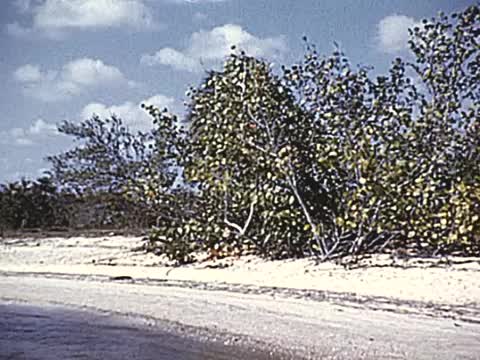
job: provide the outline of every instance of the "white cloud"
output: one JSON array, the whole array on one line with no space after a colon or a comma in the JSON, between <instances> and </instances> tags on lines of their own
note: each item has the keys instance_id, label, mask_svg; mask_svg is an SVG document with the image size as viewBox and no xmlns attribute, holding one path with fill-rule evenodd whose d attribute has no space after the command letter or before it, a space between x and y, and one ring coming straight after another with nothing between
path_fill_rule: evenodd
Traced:
<instances>
[{"instance_id":1,"label":"white cloud","mask_svg":"<svg viewBox=\"0 0 480 360\"><path fill-rule=\"evenodd\" d=\"M61 0L47 0L40 6L36 8L34 21L36 26L40 28L47 28L51 27L56 28L77 27L81 28L96 27L103 27L120 26L124 25L138 27L151 27L153 24L153 19L150 11L142 1L136 0L71 0L67 1Z\"/></svg>"},{"instance_id":2,"label":"white cloud","mask_svg":"<svg viewBox=\"0 0 480 360\"><path fill-rule=\"evenodd\" d=\"M58 135L59 133L56 124L46 122L42 119L38 119L29 127L28 132L29 134L34 135L47 136Z\"/></svg>"},{"instance_id":3,"label":"white cloud","mask_svg":"<svg viewBox=\"0 0 480 360\"><path fill-rule=\"evenodd\" d=\"M33 30L39 30L47 34L54 35L68 29L90 29L114 27L128 27L138 29L155 29L159 26L154 19L151 10L143 0L42 0L33 1L21 0L16 2L19 12L32 17L32 22L31 27L25 27L17 23L7 24L7 30L10 34L23 36L24 35L33 33Z\"/></svg>"},{"instance_id":4,"label":"white cloud","mask_svg":"<svg viewBox=\"0 0 480 360\"><path fill-rule=\"evenodd\" d=\"M67 63L63 66L61 70L48 70L44 71L37 65L27 64L18 68L13 75L15 80L21 83L25 94L42 101L49 102L64 100L82 93L87 89L95 87L117 84L125 84L128 86L134 86L133 82L127 80L120 70L113 66L104 64L100 59L80 58Z\"/></svg>"},{"instance_id":5,"label":"white cloud","mask_svg":"<svg viewBox=\"0 0 480 360\"><path fill-rule=\"evenodd\" d=\"M420 25L414 18L403 15L391 15L382 19L377 26L377 36L378 46L382 51L390 53L399 52L408 48L408 42L409 36L408 29Z\"/></svg>"},{"instance_id":6,"label":"white cloud","mask_svg":"<svg viewBox=\"0 0 480 360\"><path fill-rule=\"evenodd\" d=\"M62 76L63 78L78 84L87 86L104 83L122 81L125 79L121 71L117 67L106 65L100 60L96 60L88 58L81 58L68 63L64 67L62 71Z\"/></svg>"},{"instance_id":7,"label":"white cloud","mask_svg":"<svg viewBox=\"0 0 480 360\"><path fill-rule=\"evenodd\" d=\"M157 65L164 65L171 66L176 69L194 72L199 72L202 68L201 63L215 64L219 60L224 59L231 51L231 47L235 46L250 55L258 57L277 58L283 55L287 50L286 40L283 36L260 38L255 36L243 29L241 26L233 24L227 24L208 31L203 30L193 33L189 39L187 48L181 51L170 48L163 48L152 55L146 54L142 55L141 59L141 63L149 66Z\"/></svg>"},{"instance_id":8,"label":"white cloud","mask_svg":"<svg viewBox=\"0 0 480 360\"><path fill-rule=\"evenodd\" d=\"M22 82L34 82L41 81L43 78L44 74L42 74L38 65L34 65L28 64L18 68L14 73L14 77L17 81Z\"/></svg>"},{"instance_id":9,"label":"white cloud","mask_svg":"<svg viewBox=\"0 0 480 360\"><path fill-rule=\"evenodd\" d=\"M33 145L40 141L44 141L49 138L59 136L60 134L57 129L57 125L52 123L48 123L41 119L37 119L33 124L26 128L22 128L18 127L7 130L0 131L0 144L4 145L8 145L27 146Z\"/></svg>"},{"instance_id":10,"label":"white cloud","mask_svg":"<svg viewBox=\"0 0 480 360\"><path fill-rule=\"evenodd\" d=\"M158 51L152 55L143 55L141 59L141 63L149 66L153 66L159 64L171 66L177 70L183 70L193 72L197 72L202 70L201 66L198 60L183 53L174 49L166 47Z\"/></svg>"},{"instance_id":11,"label":"white cloud","mask_svg":"<svg viewBox=\"0 0 480 360\"><path fill-rule=\"evenodd\" d=\"M154 105L162 109L166 107L167 108L174 113L179 111L179 108L174 98L159 94L158 94L136 103L130 101L117 105L107 105L100 103L90 103L83 108L80 115L82 120L88 119L95 114L103 118L108 118L115 115L121 118L125 125L134 130L139 130L144 131L152 128L152 119L145 110L141 109L141 104Z\"/></svg>"}]
</instances>

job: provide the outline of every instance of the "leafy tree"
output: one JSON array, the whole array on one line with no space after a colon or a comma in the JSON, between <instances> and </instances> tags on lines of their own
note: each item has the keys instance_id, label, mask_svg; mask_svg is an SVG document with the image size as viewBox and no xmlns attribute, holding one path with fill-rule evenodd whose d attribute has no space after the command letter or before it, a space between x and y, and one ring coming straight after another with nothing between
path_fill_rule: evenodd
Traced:
<instances>
[{"instance_id":1,"label":"leafy tree","mask_svg":"<svg viewBox=\"0 0 480 360\"><path fill-rule=\"evenodd\" d=\"M480 100L480 30L480 7L476 5L468 8L463 12L449 16L441 13L430 21L424 20L422 26L412 29L410 45L416 61L409 64L420 78L427 91L425 98L418 110L420 114L415 124L415 130L412 142L416 157L422 160L417 181L418 186L423 190L422 201L416 204L417 212L425 214L414 221L412 231L424 241L432 242L437 248L443 248L463 246L471 250L479 245L480 225L479 219L480 211L480 144L479 140L480 110L478 105Z\"/></svg>"},{"instance_id":2,"label":"leafy tree","mask_svg":"<svg viewBox=\"0 0 480 360\"><path fill-rule=\"evenodd\" d=\"M332 193L337 198L335 211L337 218L330 221L331 226L325 235L339 244L337 233L351 244L346 254L377 250L395 239L395 246L409 246L413 243L419 248L429 247L435 251L460 246L467 250L478 248L478 216L479 212L478 181L478 64L480 59L478 50L478 7L474 6L450 18L459 20L453 25L445 15L423 22L423 26L413 29L410 43L415 57L415 62L406 64L400 59L394 60L388 76L383 76L371 81L365 69L353 71L345 58L338 51L330 58L320 58L312 46L308 47L304 63L286 71L287 82L295 89L306 111L312 112L320 124L319 130L323 134L317 143L319 164L326 165L325 182L338 185ZM406 74L410 67L420 76L420 90ZM422 93L424 86L429 92Z\"/></svg>"},{"instance_id":3,"label":"leafy tree","mask_svg":"<svg viewBox=\"0 0 480 360\"><path fill-rule=\"evenodd\" d=\"M143 181L147 178L155 182L155 191L161 192L166 191L172 186L176 175L170 160L163 155L165 143L159 135L159 129L154 129L145 133L139 132L135 134L129 131L120 118L113 116L107 120L95 116L81 123L64 122L59 127L60 132L74 138L78 145L72 149L61 154L47 157L52 164L53 178L66 190L75 193L84 198L83 202L76 198L76 205L81 206L81 202L88 203L97 202L96 208L98 209L96 225L115 224L119 226L138 226L153 225L154 217L153 210L139 193L143 193Z\"/></svg>"},{"instance_id":4,"label":"leafy tree","mask_svg":"<svg viewBox=\"0 0 480 360\"><path fill-rule=\"evenodd\" d=\"M337 50L331 57L318 56L314 46L307 44L307 52L303 63L285 70L285 78L288 86L294 89L305 111L311 113L314 119L313 156L315 160L314 170L319 183L323 184L332 201L320 226L327 257L371 251L383 245L397 235L397 229L391 226L396 213L396 200L395 191L401 191L399 187L402 181L399 166L403 163L402 154L409 146L405 130L411 127L413 110L419 96L416 89L405 76L405 66L399 58L395 61L388 76L382 76L372 81L368 75L368 68L353 69L344 55Z\"/></svg>"},{"instance_id":5,"label":"leafy tree","mask_svg":"<svg viewBox=\"0 0 480 360\"><path fill-rule=\"evenodd\" d=\"M58 131L66 135L72 136L79 145L72 149L59 155L50 156L46 159L51 162L53 167L52 172L56 180L65 187L81 192L104 190L115 193L123 192L128 183L140 177L147 171L155 171L167 188L173 183L174 176L159 157L159 149L155 149L156 144L154 132L132 134L119 117L113 116L109 119L102 119L96 116L78 124L66 121L59 126Z\"/></svg>"},{"instance_id":6,"label":"leafy tree","mask_svg":"<svg viewBox=\"0 0 480 360\"><path fill-rule=\"evenodd\" d=\"M309 144L312 139L312 120L297 104L292 94L272 72L268 64L241 53L230 57L226 63L223 71L210 73L198 90L192 88L188 119L190 123L180 161L184 166L184 181L194 187L194 202L189 204L191 208L184 212L188 217L175 218L174 223L167 221L153 235L154 242L163 235L163 244L183 244L182 257L188 248L192 250L205 249L216 253L238 251L253 248L265 255L273 257L303 256L307 254L317 253L323 249L318 233L317 224L324 215L320 210L330 198L314 179L311 167L313 158Z\"/></svg>"},{"instance_id":7,"label":"leafy tree","mask_svg":"<svg viewBox=\"0 0 480 360\"><path fill-rule=\"evenodd\" d=\"M246 247L271 257L317 255L324 259L348 255L356 255L401 246L429 252L459 249L464 252L478 251L480 234L479 138L479 6L473 6L449 17L442 14L411 30L410 44L415 61L394 60L387 75L372 78L367 68L353 68L342 52L336 50L331 57L320 56L313 45L309 44L303 61L275 76L268 63L240 53L229 57L222 71L210 73L198 88L191 90L189 109L190 128L182 137L183 150L175 152L184 169L184 182L194 190L172 218L164 220L152 235L152 244L161 237L161 248L180 261L192 261L191 252L200 249L240 251ZM172 134L174 127L170 121L166 127ZM177 204L174 196L167 201Z\"/></svg>"},{"instance_id":8,"label":"leafy tree","mask_svg":"<svg viewBox=\"0 0 480 360\"><path fill-rule=\"evenodd\" d=\"M190 107L189 157L185 169L187 180L196 181L199 191L209 198L209 206L206 211L211 230L208 234L211 248L216 242L220 246L229 245L240 248L243 244L252 245L269 256L295 256L304 255L305 231L301 219L304 215L300 206L292 207L293 203L305 200L299 194L296 176L302 169L295 170L295 166L304 167L309 163L294 162L292 154L302 152L308 136L308 118L295 103L293 96L272 73L269 64L243 54L231 56L225 65L223 72L211 73L199 90L192 92L192 101Z\"/></svg>"}]
</instances>

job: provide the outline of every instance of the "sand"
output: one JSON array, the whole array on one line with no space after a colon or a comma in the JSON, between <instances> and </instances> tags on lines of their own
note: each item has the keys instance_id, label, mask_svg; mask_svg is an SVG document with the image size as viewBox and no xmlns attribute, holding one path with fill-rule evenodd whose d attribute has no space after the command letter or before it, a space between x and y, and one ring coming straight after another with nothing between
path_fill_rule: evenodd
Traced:
<instances>
[{"instance_id":1,"label":"sand","mask_svg":"<svg viewBox=\"0 0 480 360\"><path fill-rule=\"evenodd\" d=\"M172 267L166 259L135 250L142 244L141 238L113 236L93 238L4 239L0 244L0 302L32 304L36 306L57 306L118 315L127 319L138 319L149 326L158 326L163 331L170 327L177 334L184 326L196 331L182 330L186 336L202 337L208 341L235 342L249 346L261 345L272 350L273 358L346 359L480 359L480 258L451 258L448 265L444 259L411 259L407 261L377 255L353 270L333 263L316 264L314 259L267 261L254 256L206 261L182 267Z\"/></svg>"},{"instance_id":2,"label":"sand","mask_svg":"<svg viewBox=\"0 0 480 360\"><path fill-rule=\"evenodd\" d=\"M480 258L450 258L448 265L445 258L400 260L391 258L387 255L376 256L351 269L332 263L317 264L315 259L268 261L255 256L206 261L182 267L171 267L165 258L141 251L134 251L142 245L142 237L133 237L113 236L109 237L89 238L84 237L35 239L9 239L0 243L0 270L12 272L72 274L81 275L125 276L140 279L189 281L213 283L222 283L316 290L400 299L405 300L459 305L480 304Z\"/></svg>"}]
</instances>

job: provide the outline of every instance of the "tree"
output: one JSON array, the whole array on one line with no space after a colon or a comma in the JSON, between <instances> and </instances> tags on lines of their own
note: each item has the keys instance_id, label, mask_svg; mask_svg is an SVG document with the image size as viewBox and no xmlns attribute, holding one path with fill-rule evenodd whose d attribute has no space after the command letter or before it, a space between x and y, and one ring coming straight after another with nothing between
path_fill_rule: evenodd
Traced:
<instances>
[{"instance_id":1,"label":"tree","mask_svg":"<svg viewBox=\"0 0 480 360\"><path fill-rule=\"evenodd\" d=\"M479 64L478 31L479 13L478 6L472 6L461 14L453 14L450 19L442 14L431 21L424 20L422 27L412 28L410 44L416 60L408 64L398 58L394 61L388 75L371 80L365 69L353 70L339 51L329 58L320 57L312 46L308 46L304 63L286 70L287 83L294 89L305 110L311 112L319 124L317 162L324 167L324 182L334 184L330 192L336 199L335 218L331 218L325 234L339 244L338 237L345 239L349 247L344 254L355 254L381 249L394 240L394 246L415 246L428 252L459 248L470 251L478 248L480 207L479 202L478 68ZM406 74L412 68L420 77L420 87Z\"/></svg>"},{"instance_id":2,"label":"tree","mask_svg":"<svg viewBox=\"0 0 480 360\"><path fill-rule=\"evenodd\" d=\"M55 226L62 226L67 224L67 218L64 209L61 195L51 179L47 177L43 177L33 181L23 179L20 181L0 185L0 228L16 230L27 228L49 228Z\"/></svg>"},{"instance_id":3,"label":"tree","mask_svg":"<svg viewBox=\"0 0 480 360\"><path fill-rule=\"evenodd\" d=\"M165 144L159 135L158 128L145 133L139 132L135 134L129 131L120 118L113 116L107 120L95 116L81 123L64 122L59 127L60 132L74 138L78 145L72 149L61 154L47 157L52 164L52 174L54 179L64 189L86 199L88 203L97 202L97 225L109 224L119 226L138 226L153 225L155 217L154 211L144 199L143 192L144 181L148 178L150 182L155 181L155 192L167 192L175 180L176 174L169 159L165 157L163 153Z\"/></svg>"},{"instance_id":4,"label":"tree","mask_svg":"<svg viewBox=\"0 0 480 360\"><path fill-rule=\"evenodd\" d=\"M113 116L109 119L103 119L95 116L78 124L66 121L59 126L58 131L73 138L79 144L74 148L61 154L47 157L53 167L52 172L56 180L64 186L81 192L86 191L94 192L104 190L114 193L124 192L125 188L129 182L141 177L147 171L155 171L161 178L167 188L173 183L174 176L158 156L159 149L155 149L156 144L154 132L132 134L119 117Z\"/></svg>"},{"instance_id":5,"label":"tree","mask_svg":"<svg viewBox=\"0 0 480 360\"><path fill-rule=\"evenodd\" d=\"M265 255L272 257L302 256L324 250L318 235L317 224L323 214L319 209L325 206L328 196L314 179L311 168L313 158L309 144L312 138L312 123L309 115L301 110L291 93L272 72L267 63L241 53L230 56L222 72L211 72L198 89L192 89L188 120L190 126L185 136L184 149L181 162L184 166L184 182L195 189L195 203L189 210L182 212L190 216L165 222L154 238L164 235L163 244L193 244L190 249L204 249L216 252L241 251L246 248L253 248Z\"/></svg>"},{"instance_id":6,"label":"tree","mask_svg":"<svg viewBox=\"0 0 480 360\"><path fill-rule=\"evenodd\" d=\"M314 254L323 259L363 254L398 247L406 247L429 253L459 249L464 252L478 251L480 234L479 145L479 13L478 6L472 6L460 14L454 14L449 18L442 14L411 30L410 44L415 58L411 63L395 58L387 75L371 78L368 68L353 68L343 53L337 50L330 56L320 56L313 45L307 43L307 50L302 63L286 68L281 75L275 75L268 63L240 53L229 56L222 71L210 73L198 88L191 89L188 119L191 125L184 137L184 150L180 156L184 171L184 182L194 190L184 212L164 221L151 238L163 237L162 245L173 258L192 260L190 253L195 250L241 250L246 247L269 257L287 257Z\"/></svg>"},{"instance_id":7,"label":"tree","mask_svg":"<svg viewBox=\"0 0 480 360\"><path fill-rule=\"evenodd\" d=\"M413 232L424 241L428 241L438 248L465 247L471 251L479 248L480 232L480 133L480 109L478 105L480 100L480 33L479 29L480 17L480 9L477 4L460 13L455 13L450 16L441 13L430 21L424 20L421 26L411 29L410 47L415 57L415 62L409 64L421 80L427 91L425 98L418 110L420 114L416 122L415 134L412 138L417 157L423 160L417 181L424 190L422 203L416 205L416 215L420 212L426 214L414 222Z\"/></svg>"}]
</instances>

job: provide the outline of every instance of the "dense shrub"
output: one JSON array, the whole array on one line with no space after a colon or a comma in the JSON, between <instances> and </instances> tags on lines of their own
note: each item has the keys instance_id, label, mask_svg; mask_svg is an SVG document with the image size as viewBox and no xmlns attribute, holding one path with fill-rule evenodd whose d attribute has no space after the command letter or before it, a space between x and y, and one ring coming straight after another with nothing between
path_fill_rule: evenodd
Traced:
<instances>
[{"instance_id":1,"label":"dense shrub","mask_svg":"<svg viewBox=\"0 0 480 360\"><path fill-rule=\"evenodd\" d=\"M341 52L335 51L331 57L320 56L308 41L304 60L299 64L283 69L281 74L274 74L269 64L241 53L229 57L222 71L210 73L198 88L190 91L189 126L183 139L186 150L177 153L178 163L184 167L184 183L194 189L195 206L170 219L165 219L152 235L152 244L163 235L171 257L184 261L191 260L188 252L201 249L255 249L258 253L275 258L314 254L324 259L347 255L358 255L391 247L412 247L428 253L456 250L466 253L478 251L480 238L479 101L479 6L473 6L449 17L443 14L411 30L410 46L415 60L407 63L395 58L387 75L373 78L366 68L353 68Z\"/></svg>"},{"instance_id":2,"label":"dense shrub","mask_svg":"<svg viewBox=\"0 0 480 360\"><path fill-rule=\"evenodd\" d=\"M0 228L4 230L15 230L27 228L62 226L66 225L68 221L63 206L62 197L49 177L42 177L35 181L23 179L20 181L0 185Z\"/></svg>"},{"instance_id":3,"label":"dense shrub","mask_svg":"<svg viewBox=\"0 0 480 360\"><path fill-rule=\"evenodd\" d=\"M209 72L197 88L190 88L186 120L182 123L166 110L143 106L153 118L152 131L134 134L115 116L109 119L94 117L79 124L64 122L58 131L77 139L77 146L67 152L48 158L52 164L52 178L3 186L0 192L0 210L3 224L14 228L65 223L76 226L92 221L86 226L151 227L148 250L163 254L180 263L195 261L195 253L208 252L213 256L253 252L271 258L299 257L313 255L323 260L350 255L356 256L400 247L427 254L457 252L463 254L480 253L480 7L472 6L461 13L448 16L441 14L410 30L411 61L394 59L387 74L375 77L367 67L353 67L346 56L338 50L324 57L305 38L306 52L300 63L276 70L267 62L237 51L228 57L222 70Z\"/></svg>"}]
</instances>

